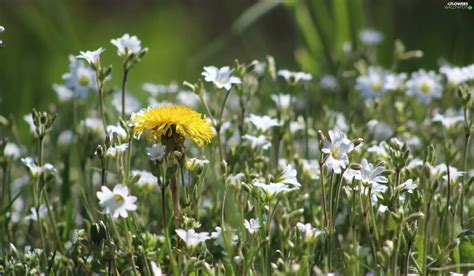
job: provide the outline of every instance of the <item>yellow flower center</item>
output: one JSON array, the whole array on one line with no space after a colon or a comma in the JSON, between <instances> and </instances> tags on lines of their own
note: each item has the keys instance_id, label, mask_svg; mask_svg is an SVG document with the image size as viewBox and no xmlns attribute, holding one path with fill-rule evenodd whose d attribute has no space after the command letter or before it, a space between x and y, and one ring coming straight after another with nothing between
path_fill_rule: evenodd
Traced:
<instances>
[{"instance_id":1,"label":"yellow flower center","mask_svg":"<svg viewBox=\"0 0 474 276\"><path fill-rule=\"evenodd\" d=\"M115 194L112 196L113 200L114 200L119 203L121 203L125 202L125 198L121 195L119 194Z\"/></svg>"},{"instance_id":2,"label":"yellow flower center","mask_svg":"<svg viewBox=\"0 0 474 276\"><path fill-rule=\"evenodd\" d=\"M381 82L379 81L377 81L373 83L372 86L372 90L373 92L377 92L381 90L382 86Z\"/></svg>"},{"instance_id":3,"label":"yellow flower center","mask_svg":"<svg viewBox=\"0 0 474 276\"><path fill-rule=\"evenodd\" d=\"M430 92L431 88L431 86L427 83L425 82L421 84L420 89L422 93L427 94Z\"/></svg>"},{"instance_id":4,"label":"yellow flower center","mask_svg":"<svg viewBox=\"0 0 474 276\"><path fill-rule=\"evenodd\" d=\"M334 148L333 148L329 151L331 152L331 156L336 159L338 159L340 157L340 153L338 149Z\"/></svg>"},{"instance_id":5,"label":"yellow flower center","mask_svg":"<svg viewBox=\"0 0 474 276\"><path fill-rule=\"evenodd\" d=\"M90 82L90 78L86 75L81 75L78 80L79 84L82 86L89 86Z\"/></svg>"}]
</instances>

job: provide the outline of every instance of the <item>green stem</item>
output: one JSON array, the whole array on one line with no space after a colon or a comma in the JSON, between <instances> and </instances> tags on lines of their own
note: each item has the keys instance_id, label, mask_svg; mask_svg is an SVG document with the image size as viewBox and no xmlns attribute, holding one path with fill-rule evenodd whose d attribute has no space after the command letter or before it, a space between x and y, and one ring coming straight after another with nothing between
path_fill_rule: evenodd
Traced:
<instances>
[{"instance_id":1,"label":"green stem","mask_svg":"<svg viewBox=\"0 0 474 276\"><path fill-rule=\"evenodd\" d=\"M122 87L122 102L121 116L125 121L125 105L126 87L128 76L128 69L124 66L123 76Z\"/></svg>"},{"instance_id":2,"label":"green stem","mask_svg":"<svg viewBox=\"0 0 474 276\"><path fill-rule=\"evenodd\" d=\"M163 185L161 185L161 191L162 199L161 197L162 205L161 207L162 211L162 224L167 248L170 258L172 273L174 276L178 276L179 274L172 248L168 229L166 214L166 187Z\"/></svg>"}]
</instances>

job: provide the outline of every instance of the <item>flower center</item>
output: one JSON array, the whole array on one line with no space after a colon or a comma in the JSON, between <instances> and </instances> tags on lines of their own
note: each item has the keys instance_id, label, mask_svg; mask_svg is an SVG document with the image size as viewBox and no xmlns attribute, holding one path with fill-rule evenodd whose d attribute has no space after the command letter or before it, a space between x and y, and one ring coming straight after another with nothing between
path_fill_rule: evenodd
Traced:
<instances>
[{"instance_id":1,"label":"flower center","mask_svg":"<svg viewBox=\"0 0 474 276\"><path fill-rule=\"evenodd\" d=\"M382 86L381 82L379 81L375 81L372 85L372 90L373 92L377 92L381 90Z\"/></svg>"},{"instance_id":2,"label":"flower center","mask_svg":"<svg viewBox=\"0 0 474 276\"><path fill-rule=\"evenodd\" d=\"M121 203L125 202L125 198L122 195L118 194L114 194L112 197L116 202L121 204Z\"/></svg>"},{"instance_id":3,"label":"flower center","mask_svg":"<svg viewBox=\"0 0 474 276\"><path fill-rule=\"evenodd\" d=\"M329 151L331 152L331 156L336 159L338 159L340 157L340 153L338 149L334 148L333 148Z\"/></svg>"},{"instance_id":4,"label":"flower center","mask_svg":"<svg viewBox=\"0 0 474 276\"><path fill-rule=\"evenodd\" d=\"M427 94L430 92L431 88L431 86L427 83L425 82L421 84L420 89L422 93Z\"/></svg>"},{"instance_id":5,"label":"flower center","mask_svg":"<svg viewBox=\"0 0 474 276\"><path fill-rule=\"evenodd\" d=\"M81 75L78 80L79 84L82 86L89 86L90 82L90 78L86 75Z\"/></svg>"}]
</instances>

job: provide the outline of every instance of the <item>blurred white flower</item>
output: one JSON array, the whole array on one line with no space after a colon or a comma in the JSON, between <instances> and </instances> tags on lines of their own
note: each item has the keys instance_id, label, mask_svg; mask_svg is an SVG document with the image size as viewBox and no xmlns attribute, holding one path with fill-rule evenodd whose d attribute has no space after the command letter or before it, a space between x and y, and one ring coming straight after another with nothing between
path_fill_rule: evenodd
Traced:
<instances>
[{"instance_id":1,"label":"blurred white flower","mask_svg":"<svg viewBox=\"0 0 474 276\"><path fill-rule=\"evenodd\" d=\"M341 173L341 169L345 169L349 163L348 155L354 148L354 144L349 140L346 137L342 132L330 130L329 135L330 139L323 142L323 148L324 149L320 150L328 156L326 160L325 165L332 169L334 173L339 174Z\"/></svg>"},{"instance_id":2,"label":"blurred white flower","mask_svg":"<svg viewBox=\"0 0 474 276\"><path fill-rule=\"evenodd\" d=\"M445 115L441 114L435 114L432 120L432 122L438 122L442 124L446 129L450 129L455 126L455 125L464 121L464 117L462 115L458 115L452 110L448 110Z\"/></svg>"},{"instance_id":3,"label":"blurred white flower","mask_svg":"<svg viewBox=\"0 0 474 276\"><path fill-rule=\"evenodd\" d=\"M146 150L148 156L150 160L155 161L161 161L163 158L166 152L166 146L165 146L161 144L155 144L151 147L147 147Z\"/></svg>"},{"instance_id":4,"label":"blurred white flower","mask_svg":"<svg viewBox=\"0 0 474 276\"><path fill-rule=\"evenodd\" d=\"M188 248L193 248L200 244L200 243L204 242L209 239L210 239L209 233L207 232L196 233L194 229L185 230L183 229L175 229L176 233L185 243Z\"/></svg>"},{"instance_id":5,"label":"blurred white flower","mask_svg":"<svg viewBox=\"0 0 474 276\"><path fill-rule=\"evenodd\" d=\"M88 95L90 91L97 91L96 75L94 71L89 67L85 66L83 60L77 60L72 54L69 58L70 63L69 66L69 72L62 75L62 77L65 82L65 86L71 90L74 94L74 97L79 97L85 99ZM57 91L58 95L60 93Z\"/></svg>"},{"instance_id":6,"label":"blurred white flower","mask_svg":"<svg viewBox=\"0 0 474 276\"><path fill-rule=\"evenodd\" d=\"M442 98L442 88L439 75L438 77L435 72L431 71L428 72L421 68L419 71L412 73L411 78L406 82L407 88L407 95L412 96L416 98L418 102L425 104L429 104L434 98Z\"/></svg>"},{"instance_id":7,"label":"blurred white flower","mask_svg":"<svg viewBox=\"0 0 474 276\"><path fill-rule=\"evenodd\" d=\"M81 121L80 124L81 126L85 127L86 131L90 133L92 133L98 136L102 136L104 135L103 131L103 127L102 120L98 118L92 117L88 117Z\"/></svg>"},{"instance_id":8,"label":"blurred white flower","mask_svg":"<svg viewBox=\"0 0 474 276\"><path fill-rule=\"evenodd\" d=\"M123 143L125 144L115 145L117 146L112 146L107 149L106 156L112 158L116 158L124 153L128 148L128 143Z\"/></svg>"},{"instance_id":9,"label":"blurred white flower","mask_svg":"<svg viewBox=\"0 0 474 276\"><path fill-rule=\"evenodd\" d=\"M250 115L247 119L247 121L251 122L256 128L257 129L264 132L273 127L278 126L279 126L279 123L277 119L272 118L268 115L260 116L254 114L250 114Z\"/></svg>"},{"instance_id":10,"label":"blurred white flower","mask_svg":"<svg viewBox=\"0 0 474 276\"><path fill-rule=\"evenodd\" d=\"M126 57L131 55L132 54L138 55L141 50L141 41L135 36L130 36L129 34L125 34L121 37L116 39L111 39L111 43L117 47L117 54L122 57Z\"/></svg>"},{"instance_id":11,"label":"blurred white flower","mask_svg":"<svg viewBox=\"0 0 474 276\"><path fill-rule=\"evenodd\" d=\"M80 58L86 60L93 69L97 69L98 66L100 61L100 55L106 50L102 47L94 51L80 51L80 55L77 56L77 58Z\"/></svg>"},{"instance_id":12,"label":"blurred white flower","mask_svg":"<svg viewBox=\"0 0 474 276\"><path fill-rule=\"evenodd\" d=\"M150 263L153 276L162 276L162 271L160 267L153 261L150 262Z\"/></svg>"},{"instance_id":13,"label":"blurred white flower","mask_svg":"<svg viewBox=\"0 0 474 276\"><path fill-rule=\"evenodd\" d=\"M399 73L401 74L394 73L390 73L385 77L384 88L387 90L392 90L392 91L405 89L404 88L405 86L405 82L407 78L407 74L405 73Z\"/></svg>"},{"instance_id":14,"label":"blurred white flower","mask_svg":"<svg viewBox=\"0 0 474 276\"><path fill-rule=\"evenodd\" d=\"M205 81L213 83L219 89L223 88L229 91L232 87L232 85L236 84L240 84L241 82L240 78L232 76L233 71L227 66L220 68L213 66L207 66L203 68L202 76L205 76Z\"/></svg>"},{"instance_id":15,"label":"blurred white flower","mask_svg":"<svg viewBox=\"0 0 474 276\"><path fill-rule=\"evenodd\" d=\"M406 191L411 194L417 187L417 185L412 179L408 179L403 183L399 185L397 189L401 191Z\"/></svg>"},{"instance_id":16,"label":"blurred white flower","mask_svg":"<svg viewBox=\"0 0 474 276\"><path fill-rule=\"evenodd\" d=\"M190 171L195 171L196 169L201 170L208 164L209 164L209 160L205 159L192 158L188 158L186 161L185 167Z\"/></svg>"},{"instance_id":17,"label":"blurred white flower","mask_svg":"<svg viewBox=\"0 0 474 276\"><path fill-rule=\"evenodd\" d=\"M153 188L158 187L158 181L156 177L154 175L147 171L141 170L132 170L131 173L133 177L139 176L138 181L135 183L139 186L144 186Z\"/></svg>"},{"instance_id":18,"label":"blurred white flower","mask_svg":"<svg viewBox=\"0 0 474 276\"><path fill-rule=\"evenodd\" d=\"M412 159L407 165L406 168L410 169L414 169L414 168L423 166L423 160L422 160L418 158L416 158Z\"/></svg>"},{"instance_id":19,"label":"blurred white flower","mask_svg":"<svg viewBox=\"0 0 474 276\"><path fill-rule=\"evenodd\" d=\"M258 231L261 227L260 223L258 219L251 218L250 220L245 219L244 221L244 225L247 231L251 234L257 233Z\"/></svg>"},{"instance_id":20,"label":"blurred white flower","mask_svg":"<svg viewBox=\"0 0 474 276\"><path fill-rule=\"evenodd\" d=\"M312 75L308 73L302 72L294 72L284 69L277 71L277 75L283 77L286 81L287 83L292 84L297 84L301 81L304 82L308 82L312 80Z\"/></svg>"},{"instance_id":21,"label":"blurred white flower","mask_svg":"<svg viewBox=\"0 0 474 276\"><path fill-rule=\"evenodd\" d=\"M388 157L388 154L385 147L386 142L381 142L380 144L376 145L374 145L368 148L367 151L368 152L376 154L379 158L384 158Z\"/></svg>"},{"instance_id":22,"label":"blurred white flower","mask_svg":"<svg viewBox=\"0 0 474 276\"><path fill-rule=\"evenodd\" d=\"M271 98L280 109L284 110L289 108L291 103L291 95L287 94L278 94L276 95L272 95Z\"/></svg>"},{"instance_id":23,"label":"blurred white flower","mask_svg":"<svg viewBox=\"0 0 474 276\"><path fill-rule=\"evenodd\" d=\"M444 181L448 182L448 167L444 163L440 164L439 164L430 170L433 177L440 179L441 177ZM460 178L465 173L461 171L460 172L457 168L450 166L449 167L449 180L453 183L455 183L459 177Z\"/></svg>"},{"instance_id":24,"label":"blurred white flower","mask_svg":"<svg viewBox=\"0 0 474 276\"><path fill-rule=\"evenodd\" d=\"M117 136L116 137L121 141L125 141L127 138L127 134L120 124L116 124L118 125L109 125L106 127L108 135L111 137Z\"/></svg>"},{"instance_id":25,"label":"blurred white flower","mask_svg":"<svg viewBox=\"0 0 474 276\"><path fill-rule=\"evenodd\" d=\"M142 89L147 92L152 96L155 97L168 93L177 93L179 90L179 85L174 81L173 81L168 85L149 83L145 83L142 85Z\"/></svg>"},{"instance_id":26,"label":"blurred white flower","mask_svg":"<svg viewBox=\"0 0 474 276\"><path fill-rule=\"evenodd\" d=\"M223 238L222 232L222 228L218 226L215 227L215 232L212 232L211 234L211 238L214 239L214 245L219 245L217 246L225 247L224 236ZM231 244L234 246L238 241L238 236L231 232ZM230 232L229 231L225 231L228 232Z\"/></svg>"},{"instance_id":27,"label":"blurred white flower","mask_svg":"<svg viewBox=\"0 0 474 276\"><path fill-rule=\"evenodd\" d=\"M31 207L30 210L30 214L25 217L24 219L27 221L31 220L33 221L37 221L38 217L38 213L36 208L35 207ZM41 219L45 218L48 212L48 211L47 207L43 204L44 205L40 205L39 210L39 215Z\"/></svg>"},{"instance_id":28,"label":"blurred white flower","mask_svg":"<svg viewBox=\"0 0 474 276\"><path fill-rule=\"evenodd\" d=\"M263 148L261 149L265 150L271 147L271 145L270 141L268 141L266 137L262 135L258 136L258 137L247 134L245 134L242 138L248 142L253 149L259 148Z\"/></svg>"},{"instance_id":29,"label":"blurred white flower","mask_svg":"<svg viewBox=\"0 0 474 276\"><path fill-rule=\"evenodd\" d=\"M294 121L290 122L289 126L291 134L292 133L297 133L297 132L305 129L305 124L304 119L301 118L303 117L298 117L297 121Z\"/></svg>"},{"instance_id":30,"label":"blurred white flower","mask_svg":"<svg viewBox=\"0 0 474 276\"><path fill-rule=\"evenodd\" d=\"M385 80L388 73L387 71L379 67L372 67L372 66L368 68L366 75L360 75L356 80L356 84L355 88L359 91L363 99L367 100L368 99L377 98L382 96L386 92L385 85Z\"/></svg>"},{"instance_id":31,"label":"blurred white flower","mask_svg":"<svg viewBox=\"0 0 474 276\"><path fill-rule=\"evenodd\" d=\"M262 191L263 191L268 201L274 198L280 194L283 193L293 190L286 185L281 183L271 183L267 184L259 182L254 182L253 185L258 188Z\"/></svg>"},{"instance_id":32,"label":"blurred white flower","mask_svg":"<svg viewBox=\"0 0 474 276\"><path fill-rule=\"evenodd\" d=\"M239 174L232 175L232 174L227 177L227 183L232 186L240 186L243 181L245 177L246 176L242 173L237 173Z\"/></svg>"},{"instance_id":33,"label":"blurred white flower","mask_svg":"<svg viewBox=\"0 0 474 276\"><path fill-rule=\"evenodd\" d=\"M383 34L379 31L371 28L366 28L362 30L361 30L358 35L359 39L363 44L368 46L372 46L380 44L383 40L384 38Z\"/></svg>"},{"instance_id":34,"label":"blurred white flower","mask_svg":"<svg viewBox=\"0 0 474 276\"><path fill-rule=\"evenodd\" d=\"M301 184L298 182L297 177L297 171L293 167L291 164L289 164L281 166L281 171L277 176L275 180L276 183L280 183L290 185L290 186L301 187Z\"/></svg>"},{"instance_id":35,"label":"blurred white flower","mask_svg":"<svg viewBox=\"0 0 474 276\"><path fill-rule=\"evenodd\" d=\"M320 171L319 164L317 160L314 160L300 159L301 162L303 167L303 173L307 175L313 180L318 180L320 176Z\"/></svg>"},{"instance_id":36,"label":"blurred white flower","mask_svg":"<svg viewBox=\"0 0 474 276\"><path fill-rule=\"evenodd\" d=\"M458 85L473 79L474 77L474 65L468 65L470 66L462 67L458 67L444 66L439 69L440 73L444 74L446 77L448 86L451 88L455 88Z\"/></svg>"},{"instance_id":37,"label":"blurred white flower","mask_svg":"<svg viewBox=\"0 0 474 276\"><path fill-rule=\"evenodd\" d=\"M320 78L320 84L321 88L322 88L329 91L335 91L339 89L339 83L336 77L332 75L328 74L322 74Z\"/></svg>"},{"instance_id":38,"label":"blurred white flower","mask_svg":"<svg viewBox=\"0 0 474 276\"><path fill-rule=\"evenodd\" d=\"M99 205L102 207L105 214L110 214L113 218L117 218L120 216L124 218L128 218L128 211L134 211L138 209L135 203L138 199L134 196L129 195L129 191L127 187L121 184L117 184L111 191L107 186L102 186L100 192L99 190L96 194L99 201Z\"/></svg>"},{"instance_id":39,"label":"blurred white flower","mask_svg":"<svg viewBox=\"0 0 474 276\"><path fill-rule=\"evenodd\" d=\"M70 130L64 130L58 135L57 142L58 145L63 147L71 145L74 140L74 133Z\"/></svg>"},{"instance_id":40,"label":"blurred white flower","mask_svg":"<svg viewBox=\"0 0 474 276\"><path fill-rule=\"evenodd\" d=\"M20 157L21 155L21 150L19 146L14 143L10 142L7 142L4 148L4 155L12 159L16 159Z\"/></svg>"},{"instance_id":41,"label":"blurred white flower","mask_svg":"<svg viewBox=\"0 0 474 276\"><path fill-rule=\"evenodd\" d=\"M141 108L140 104L136 98L130 93L126 93L125 96L125 113L128 115L139 110ZM121 112L122 96L122 92L118 92L113 94L111 102L113 107L119 112Z\"/></svg>"},{"instance_id":42,"label":"blurred white flower","mask_svg":"<svg viewBox=\"0 0 474 276\"><path fill-rule=\"evenodd\" d=\"M44 172L47 173L55 173L56 171L55 167L52 164L48 163L44 164L42 167L37 165L33 158L29 157L24 157L26 158L21 158L21 162L27 167L33 179L37 178L40 174Z\"/></svg>"},{"instance_id":43,"label":"blurred white flower","mask_svg":"<svg viewBox=\"0 0 474 276\"><path fill-rule=\"evenodd\" d=\"M72 99L74 95L73 91L64 85L53 84L53 89L56 93L60 102L67 102L71 100Z\"/></svg>"},{"instance_id":44,"label":"blurred white flower","mask_svg":"<svg viewBox=\"0 0 474 276\"><path fill-rule=\"evenodd\" d=\"M383 122L373 119L374 120L370 120L367 124L369 132L373 137L374 139L378 141L382 141L387 140L393 136L394 132L391 127L387 124Z\"/></svg>"},{"instance_id":45,"label":"blurred white flower","mask_svg":"<svg viewBox=\"0 0 474 276\"><path fill-rule=\"evenodd\" d=\"M302 233L305 240L305 242L310 242L308 243L314 242L317 238L319 236L325 232L314 227L309 223L304 224L299 222L296 225L297 229Z\"/></svg>"},{"instance_id":46,"label":"blurred white flower","mask_svg":"<svg viewBox=\"0 0 474 276\"><path fill-rule=\"evenodd\" d=\"M200 100L198 96L194 93L189 91L182 91L177 94L177 100L182 104L189 107L196 108L197 108L200 102Z\"/></svg>"},{"instance_id":47,"label":"blurred white flower","mask_svg":"<svg viewBox=\"0 0 474 276\"><path fill-rule=\"evenodd\" d=\"M36 127L34 123L32 114L30 113L25 115L24 114L23 118L25 122L29 125L30 131L31 133L35 133L36 131Z\"/></svg>"}]
</instances>

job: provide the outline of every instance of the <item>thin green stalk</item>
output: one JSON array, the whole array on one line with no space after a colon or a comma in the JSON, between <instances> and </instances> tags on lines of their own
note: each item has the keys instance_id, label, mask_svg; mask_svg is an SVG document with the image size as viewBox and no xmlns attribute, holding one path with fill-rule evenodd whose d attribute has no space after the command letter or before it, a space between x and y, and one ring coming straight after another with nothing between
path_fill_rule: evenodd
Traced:
<instances>
[{"instance_id":1,"label":"thin green stalk","mask_svg":"<svg viewBox=\"0 0 474 276\"><path fill-rule=\"evenodd\" d=\"M166 187L163 185L161 185L161 191L162 199L161 197L162 204L161 208L162 212L162 225L164 233L166 245L170 258L172 273L174 276L178 276L179 272L176 263L175 256L174 256L171 244L168 228L166 214Z\"/></svg>"},{"instance_id":2,"label":"thin green stalk","mask_svg":"<svg viewBox=\"0 0 474 276\"><path fill-rule=\"evenodd\" d=\"M123 76L122 87L122 103L121 116L125 121L125 104L126 86L128 77L128 73L129 71L124 64Z\"/></svg>"},{"instance_id":3,"label":"thin green stalk","mask_svg":"<svg viewBox=\"0 0 474 276\"><path fill-rule=\"evenodd\" d=\"M468 110L465 106L463 114L464 116L465 132L466 130L465 137L464 149L463 164L463 171L466 172L467 168L467 163L469 155L470 142L471 138L471 132L472 118L470 121L468 118ZM467 173L464 173L462 177L461 188L460 186L461 191L460 198L460 217L461 227L463 227L464 223L464 209L463 211L464 206L465 186L467 175Z\"/></svg>"}]
</instances>

